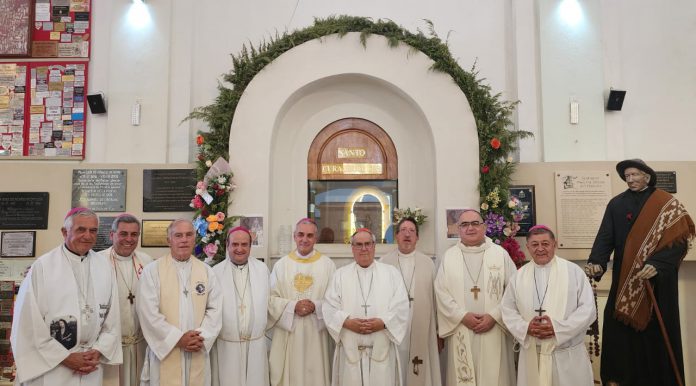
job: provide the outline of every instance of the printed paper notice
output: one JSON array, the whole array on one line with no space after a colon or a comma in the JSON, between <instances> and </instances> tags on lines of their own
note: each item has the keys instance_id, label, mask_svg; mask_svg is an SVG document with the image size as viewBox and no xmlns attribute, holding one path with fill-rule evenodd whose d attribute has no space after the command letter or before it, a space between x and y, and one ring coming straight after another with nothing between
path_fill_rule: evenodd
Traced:
<instances>
[{"instance_id":1,"label":"printed paper notice","mask_svg":"<svg viewBox=\"0 0 696 386\"><path fill-rule=\"evenodd\" d=\"M555 186L558 248L591 248L600 225L607 204L611 197L610 175L606 172L592 171L572 171L568 172L555 172Z\"/></svg>"}]
</instances>

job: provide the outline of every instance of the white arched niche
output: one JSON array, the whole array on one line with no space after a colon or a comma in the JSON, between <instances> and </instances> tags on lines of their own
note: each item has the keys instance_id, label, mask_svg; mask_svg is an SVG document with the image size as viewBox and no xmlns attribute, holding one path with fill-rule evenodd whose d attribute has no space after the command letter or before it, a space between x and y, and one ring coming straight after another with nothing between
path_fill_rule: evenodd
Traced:
<instances>
[{"instance_id":1,"label":"white arched niche","mask_svg":"<svg viewBox=\"0 0 696 386\"><path fill-rule=\"evenodd\" d=\"M307 42L283 54L260 72L248 85L238 105L230 130L230 163L235 174L234 181L238 187L233 194L229 213L235 215L260 215L264 217L265 245L254 248L253 256L263 258L278 255L278 235L281 225L292 225L307 214L307 155L312 141L322 128L338 119L352 117L367 119L382 127L391 137L398 153L399 193L399 206L422 207L428 218L420 233L419 249L428 254L439 256L454 242L446 238L446 209L477 206L478 202L478 138L474 119L466 97L447 74L431 71L432 60L403 44L391 49L385 38L376 35L367 39L367 47L361 46L357 32L342 37L332 36ZM321 252L337 258L352 256L348 245L320 245ZM378 256L394 247L379 245L377 252Z\"/></svg>"}]
</instances>

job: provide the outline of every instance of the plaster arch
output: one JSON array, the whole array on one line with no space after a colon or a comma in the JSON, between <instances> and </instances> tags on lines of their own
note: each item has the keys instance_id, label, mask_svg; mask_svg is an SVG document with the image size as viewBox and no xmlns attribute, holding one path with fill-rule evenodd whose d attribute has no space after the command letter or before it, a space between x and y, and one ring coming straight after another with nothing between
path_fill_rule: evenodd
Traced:
<instances>
[{"instance_id":1,"label":"plaster arch","mask_svg":"<svg viewBox=\"0 0 696 386\"><path fill-rule=\"evenodd\" d=\"M264 217L268 244L254 249L254 257L266 257L278 254L277 235L279 226L292 224L307 213L306 157L312 140L323 127L339 118L356 117L371 120L387 131L393 140L399 155L399 205L423 208L429 219L421 232L420 250L438 257L453 243L446 238L445 209L476 206L478 202L478 137L474 118L466 97L448 75L430 70L433 62L423 54L403 44L393 48L389 47L385 38L375 35L368 38L366 48L360 44L358 33L350 33L341 38L334 35L302 44L285 53L268 65L249 83L237 107L230 131L230 163L235 173L234 180L238 187L232 197L230 213L237 215L260 215ZM333 257L350 257L350 247L342 245L324 245L321 250ZM379 246L377 255L388 251L393 246Z\"/></svg>"}]
</instances>

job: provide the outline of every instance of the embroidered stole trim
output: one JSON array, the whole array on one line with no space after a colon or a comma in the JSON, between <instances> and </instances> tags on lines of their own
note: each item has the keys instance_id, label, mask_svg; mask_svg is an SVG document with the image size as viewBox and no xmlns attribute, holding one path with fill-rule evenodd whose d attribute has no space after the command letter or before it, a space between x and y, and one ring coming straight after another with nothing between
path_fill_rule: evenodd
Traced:
<instances>
[{"instance_id":1,"label":"embroidered stole trim","mask_svg":"<svg viewBox=\"0 0 696 386\"><path fill-rule=\"evenodd\" d=\"M527 385L552 386L553 352L556 346L556 339L552 338L540 340L529 335L523 347L521 355L525 355ZM540 306L546 310L546 314L553 320L560 320L564 319L567 302L568 278L568 266L569 262L555 255L551 262L548 280L548 295ZM535 263L524 265L515 277L516 299L518 310L525 321L529 321L537 315L534 309L533 301L536 293L534 274ZM537 354L537 344L541 346Z\"/></svg>"},{"instance_id":2,"label":"embroidered stole trim","mask_svg":"<svg viewBox=\"0 0 696 386\"><path fill-rule=\"evenodd\" d=\"M639 331L645 330L652 315L651 303L646 294L645 281L636 277L636 273L642 269L647 259L655 253L678 242L688 242L694 238L695 232L694 224L683 205L667 192L657 189L646 201L629 233L624 250L614 314L617 319ZM680 261L685 257L686 252L680 257Z\"/></svg>"},{"instance_id":3,"label":"embroidered stole trim","mask_svg":"<svg viewBox=\"0 0 696 386\"><path fill-rule=\"evenodd\" d=\"M456 385L497 385L500 375L499 368L495 366L481 366L481 362L494 363L501 363L502 359L501 347L504 337L502 329L496 325L489 331L480 335L481 343L479 361L479 374L481 379L477 381L475 372L471 347L473 332L461 323L459 323L449 341L454 351ZM503 286L505 275L505 261L506 255L492 245L483 252L482 268L483 272L483 285L482 289L485 313L499 305L502 298ZM463 303L464 295L469 289L465 287L461 275L465 268L461 249L457 245L446 252L443 264L447 264L446 274L448 287L451 288L456 300L462 300L458 305L467 313L466 305Z\"/></svg>"},{"instance_id":4,"label":"embroidered stole trim","mask_svg":"<svg viewBox=\"0 0 696 386\"><path fill-rule=\"evenodd\" d=\"M160 312L164 315L167 322L175 326L180 327L179 314L179 305L182 288L172 256L168 255L160 259L158 269L160 284ZM193 256L190 258L192 263L191 272L188 288L190 288L189 294L192 298L195 325L200 326L204 318L209 290L207 271L205 265ZM161 362L160 371L162 385L181 386L182 380L181 357L183 350L175 346L171 351ZM188 385L193 386L203 386L205 377L204 373L205 351L191 353L191 362ZM194 287L202 282L206 291L202 294L198 294Z\"/></svg>"}]
</instances>

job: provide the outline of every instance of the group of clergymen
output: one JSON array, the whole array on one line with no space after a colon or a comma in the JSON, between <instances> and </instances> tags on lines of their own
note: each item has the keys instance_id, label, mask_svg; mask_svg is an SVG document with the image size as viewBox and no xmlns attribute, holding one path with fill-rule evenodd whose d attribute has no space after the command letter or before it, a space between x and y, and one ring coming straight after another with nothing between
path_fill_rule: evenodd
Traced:
<instances>
[{"instance_id":1,"label":"group of clergymen","mask_svg":"<svg viewBox=\"0 0 696 386\"><path fill-rule=\"evenodd\" d=\"M17 382L28 385L164 385L325 386L330 385L397 386L593 385L593 375L584 339L587 328L596 318L595 302L587 275L598 278L606 271L610 253L614 252L613 280L605 313L601 375L606 385L674 385L683 371L676 288L678 267L694 234L694 224L682 206L668 193L654 188L656 173L640 160L626 160L616 166L629 188L609 203L586 269L555 255L556 240L551 228L539 224L528 230L527 247L533 261L517 270L506 251L486 236L486 224L477 209L463 210L458 220L460 240L441 257L437 271L432 259L416 250L419 229L414 218L404 218L395 226L397 249L375 261L375 234L360 228L350 238L354 262L337 269L331 259L314 249L318 226L310 219L299 220L294 229L295 250L278 261L270 274L265 263L250 257L252 238L246 227L232 228L227 235L227 258L212 268L194 257L195 231L190 220L174 220L166 231L170 253L156 260L136 250L140 233L139 219L127 214L116 217L111 229L112 248L94 253L99 218L88 208L74 208L66 215L62 230L65 243L37 259L20 288L15 307L11 342L17 366ZM667 359L667 347L653 316L650 300L643 296L648 286L654 286L677 364L673 371ZM440 352L446 346L445 377L441 379ZM513 340L520 352L515 376Z\"/></svg>"}]
</instances>

